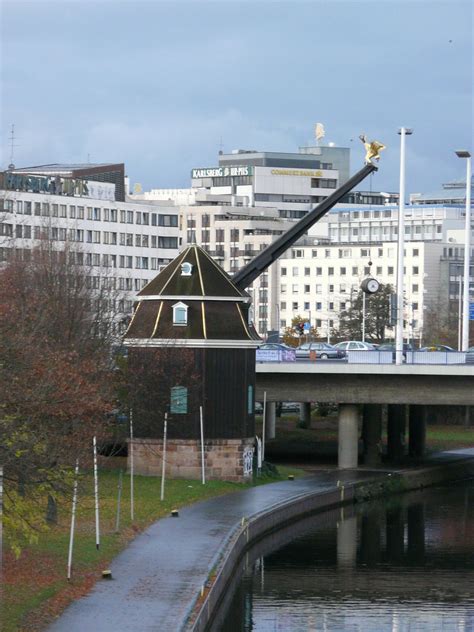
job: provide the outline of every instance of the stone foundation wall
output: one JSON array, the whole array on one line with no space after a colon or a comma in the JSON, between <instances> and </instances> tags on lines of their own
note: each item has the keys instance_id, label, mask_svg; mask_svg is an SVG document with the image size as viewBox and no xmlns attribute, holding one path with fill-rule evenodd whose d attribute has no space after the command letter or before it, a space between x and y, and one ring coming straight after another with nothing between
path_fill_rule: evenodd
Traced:
<instances>
[{"instance_id":1,"label":"stone foundation wall","mask_svg":"<svg viewBox=\"0 0 474 632\"><path fill-rule=\"evenodd\" d=\"M253 437L243 439L216 439L205 441L205 472L206 480L224 480L238 482L243 482L251 479L254 444ZM189 439L168 439L166 445L166 476L172 478L201 479L201 448L200 441ZM162 455L163 441L156 439L133 439L134 473L149 476L161 476L162 470ZM130 471L130 458L131 448L129 439L129 445L127 465Z\"/></svg>"}]
</instances>

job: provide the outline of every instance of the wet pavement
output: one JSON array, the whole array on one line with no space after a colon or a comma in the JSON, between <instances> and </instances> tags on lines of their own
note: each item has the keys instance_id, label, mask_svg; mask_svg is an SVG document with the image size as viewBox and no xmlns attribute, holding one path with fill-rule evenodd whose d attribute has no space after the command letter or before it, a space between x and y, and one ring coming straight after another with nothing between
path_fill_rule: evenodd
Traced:
<instances>
[{"instance_id":1,"label":"wet pavement","mask_svg":"<svg viewBox=\"0 0 474 632\"><path fill-rule=\"evenodd\" d=\"M240 523L242 518L270 509L274 505L306 495L335 489L338 479L345 484L386 475L390 470L364 470L322 471L308 477L251 488L232 494L215 498L181 509L178 518L171 517L159 520L133 541L111 564L113 581L99 581L87 596L73 603L48 630L52 632L79 632L99 630L103 632L129 631L177 631L182 629L193 607L200 589L206 582L210 571L217 561L230 534Z\"/></svg>"},{"instance_id":2,"label":"wet pavement","mask_svg":"<svg viewBox=\"0 0 474 632\"><path fill-rule=\"evenodd\" d=\"M110 632L134 630L171 632L182 628L194 604L200 588L206 581L230 533L240 523L242 518L268 509L272 506L308 493L324 492L335 487L338 479L350 482L374 476L376 471L346 471L320 472L305 478L259 486L228 495L215 498L181 509L178 518L169 517L158 521L132 542L111 564L113 581L99 581L89 595L73 603L48 630L52 632L80 632L95 630Z\"/></svg>"}]
</instances>

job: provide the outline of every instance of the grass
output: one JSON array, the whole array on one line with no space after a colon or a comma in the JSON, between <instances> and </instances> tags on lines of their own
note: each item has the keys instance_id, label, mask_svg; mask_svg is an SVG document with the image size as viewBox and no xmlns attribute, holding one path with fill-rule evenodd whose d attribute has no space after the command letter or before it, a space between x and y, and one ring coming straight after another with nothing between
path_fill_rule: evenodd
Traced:
<instances>
[{"instance_id":1,"label":"grass","mask_svg":"<svg viewBox=\"0 0 474 632\"><path fill-rule=\"evenodd\" d=\"M285 415L276 421L276 439L267 440L266 453L271 460L283 459L288 461L302 459L316 461L320 457L326 461L331 458L335 465L337 456L338 424L337 416L318 417L313 414L311 428L299 428L297 415ZM426 446L428 453L474 446L474 427L467 427L452 425L432 425L427 425ZM257 433L261 433L261 418L257 418ZM387 439L385 429L382 436L382 441L385 447ZM405 440L408 444L408 433Z\"/></svg>"},{"instance_id":2,"label":"grass","mask_svg":"<svg viewBox=\"0 0 474 632\"><path fill-rule=\"evenodd\" d=\"M130 477L124 474L121 507L120 533L115 533L118 483L118 471L101 471L99 481L101 538L99 551L95 544L95 520L93 490L93 482L90 472L82 476L79 488L77 517L73 556L73 574L70 582L66 578L70 520L70 502L59 505L58 524L38 535L38 542L24 547L18 560L8 548L9 533L5 533L5 550L3 562L3 601L2 632L34 631L44 629L70 602L86 593L101 576L101 571L107 568L113 558L139 533L156 520L170 514L171 510L208 498L248 488L250 484L210 481L203 485L198 481L184 480L166 480L164 502L160 501L161 479L141 476L134 476L134 522L130 518ZM287 478L288 474L301 477L305 472L294 468L278 467L279 473L262 476L254 482L259 485Z\"/></svg>"}]
</instances>

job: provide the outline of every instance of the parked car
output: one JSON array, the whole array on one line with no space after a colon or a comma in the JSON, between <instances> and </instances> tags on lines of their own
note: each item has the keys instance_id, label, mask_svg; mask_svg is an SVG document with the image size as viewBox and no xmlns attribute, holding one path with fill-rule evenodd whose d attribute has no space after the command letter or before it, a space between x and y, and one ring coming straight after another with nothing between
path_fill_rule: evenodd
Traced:
<instances>
[{"instance_id":1,"label":"parked car","mask_svg":"<svg viewBox=\"0 0 474 632\"><path fill-rule=\"evenodd\" d=\"M293 348L285 344L281 343L264 343L257 348L260 350L281 350L283 351L292 350Z\"/></svg>"},{"instance_id":2,"label":"parked car","mask_svg":"<svg viewBox=\"0 0 474 632\"><path fill-rule=\"evenodd\" d=\"M466 364L474 364L474 346L472 346L466 351L466 355L465 360Z\"/></svg>"},{"instance_id":3,"label":"parked car","mask_svg":"<svg viewBox=\"0 0 474 632\"><path fill-rule=\"evenodd\" d=\"M341 359L345 357L345 353L342 349L337 349L333 346L327 343L319 342L309 342L303 344L296 348L296 358L310 358L310 353L313 352L316 354L316 358L323 359L327 359L331 358L336 359Z\"/></svg>"},{"instance_id":4,"label":"parked car","mask_svg":"<svg viewBox=\"0 0 474 632\"><path fill-rule=\"evenodd\" d=\"M395 360L396 354L396 345L391 343L384 343L378 346L377 351L391 351L393 359ZM406 353L414 350L412 345L409 343L403 343L403 352L402 356L405 361L406 359Z\"/></svg>"},{"instance_id":5,"label":"parked car","mask_svg":"<svg viewBox=\"0 0 474 632\"><path fill-rule=\"evenodd\" d=\"M431 352L435 351L448 352L452 352L456 350L451 347L446 345L437 344L433 344L435 345L431 345L420 348L419 351L423 351L423 352L427 351Z\"/></svg>"},{"instance_id":6,"label":"parked car","mask_svg":"<svg viewBox=\"0 0 474 632\"><path fill-rule=\"evenodd\" d=\"M346 351L344 352L351 351L374 350L374 346L370 343L359 341L344 341L336 344L334 347L341 350Z\"/></svg>"}]
</instances>

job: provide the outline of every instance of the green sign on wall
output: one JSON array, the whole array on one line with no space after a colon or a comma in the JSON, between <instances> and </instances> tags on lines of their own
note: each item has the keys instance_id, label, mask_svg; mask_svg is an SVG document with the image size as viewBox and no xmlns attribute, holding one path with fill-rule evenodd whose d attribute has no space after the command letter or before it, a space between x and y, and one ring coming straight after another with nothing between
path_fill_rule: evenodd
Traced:
<instances>
[{"instance_id":1,"label":"green sign on wall","mask_svg":"<svg viewBox=\"0 0 474 632\"><path fill-rule=\"evenodd\" d=\"M188 411L188 395L187 388L182 386L171 387L170 406L170 414L186 414Z\"/></svg>"}]
</instances>

